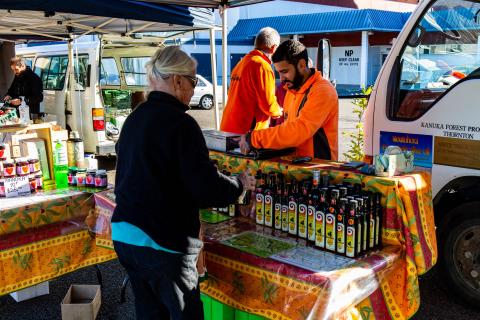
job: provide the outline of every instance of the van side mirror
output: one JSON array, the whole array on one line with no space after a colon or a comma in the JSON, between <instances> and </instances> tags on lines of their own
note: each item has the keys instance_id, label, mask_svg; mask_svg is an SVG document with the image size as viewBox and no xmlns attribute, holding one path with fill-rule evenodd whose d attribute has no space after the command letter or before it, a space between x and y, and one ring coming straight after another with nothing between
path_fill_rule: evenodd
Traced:
<instances>
[{"instance_id":1,"label":"van side mirror","mask_svg":"<svg viewBox=\"0 0 480 320\"><path fill-rule=\"evenodd\" d=\"M328 80L330 80L331 57L331 45L329 40L324 38L320 40L318 44L317 57L317 70L318 70L322 72L322 77Z\"/></svg>"},{"instance_id":2,"label":"van side mirror","mask_svg":"<svg viewBox=\"0 0 480 320\"><path fill-rule=\"evenodd\" d=\"M425 28L420 25L418 25L413 31L409 38L407 43L410 47L414 48L418 46L421 42L426 32Z\"/></svg>"}]
</instances>

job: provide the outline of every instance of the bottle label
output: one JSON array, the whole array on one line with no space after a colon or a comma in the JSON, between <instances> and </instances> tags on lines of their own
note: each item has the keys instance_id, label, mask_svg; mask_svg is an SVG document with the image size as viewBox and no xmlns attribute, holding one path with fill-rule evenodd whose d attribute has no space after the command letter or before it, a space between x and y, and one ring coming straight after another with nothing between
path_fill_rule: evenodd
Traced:
<instances>
[{"instance_id":1,"label":"bottle label","mask_svg":"<svg viewBox=\"0 0 480 320\"><path fill-rule=\"evenodd\" d=\"M355 247L356 239L354 223L353 219L349 219L349 220L346 232L346 256L349 257L355 257L356 245Z\"/></svg>"},{"instance_id":2,"label":"bottle label","mask_svg":"<svg viewBox=\"0 0 480 320\"><path fill-rule=\"evenodd\" d=\"M303 204L300 204L298 208L298 233L299 237L303 238L307 238L307 205Z\"/></svg>"},{"instance_id":3,"label":"bottle label","mask_svg":"<svg viewBox=\"0 0 480 320\"><path fill-rule=\"evenodd\" d=\"M372 215L371 214L369 221L370 221L369 228L370 231L369 236L369 248L374 248L375 244L375 221Z\"/></svg>"},{"instance_id":4,"label":"bottle label","mask_svg":"<svg viewBox=\"0 0 480 320\"><path fill-rule=\"evenodd\" d=\"M297 203L293 201L290 201L288 207L288 226L289 224L288 230L290 234L297 234L298 213L297 208Z\"/></svg>"},{"instance_id":5,"label":"bottle label","mask_svg":"<svg viewBox=\"0 0 480 320\"><path fill-rule=\"evenodd\" d=\"M271 195L266 195L265 198L265 225L271 227L273 224L272 218L273 208L273 199Z\"/></svg>"},{"instance_id":6,"label":"bottle label","mask_svg":"<svg viewBox=\"0 0 480 320\"><path fill-rule=\"evenodd\" d=\"M315 228L316 226L315 242L316 246L320 247L321 248L325 248L325 216L324 212L320 211L317 211L315 215Z\"/></svg>"},{"instance_id":7,"label":"bottle label","mask_svg":"<svg viewBox=\"0 0 480 320\"><path fill-rule=\"evenodd\" d=\"M313 241L315 241L315 207L311 206L308 206L307 211L307 236L308 240Z\"/></svg>"},{"instance_id":8,"label":"bottle label","mask_svg":"<svg viewBox=\"0 0 480 320\"><path fill-rule=\"evenodd\" d=\"M326 222L325 228L326 234L326 246L325 244L326 249L330 250L335 251L336 239L335 217L333 213L331 213L327 213L325 218Z\"/></svg>"},{"instance_id":9,"label":"bottle label","mask_svg":"<svg viewBox=\"0 0 480 320\"><path fill-rule=\"evenodd\" d=\"M281 211L282 227L282 231L284 231L288 232L288 206L286 205L282 205Z\"/></svg>"},{"instance_id":10,"label":"bottle label","mask_svg":"<svg viewBox=\"0 0 480 320\"><path fill-rule=\"evenodd\" d=\"M264 208L265 210L264 203L264 198L263 194L257 193L255 199L256 197L256 222L259 224L264 224L264 212L265 214Z\"/></svg>"},{"instance_id":11,"label":"bottle label","mask_svg":"<svg viewBox=\"0 0 480 320\"><path fill-rule=\"evenodd\" d=\"M337 222L337 252L343 254L345 253L345 226L343 220Z\"/></svg>"},{"instance_id":12,"label":"bottle label","mask_svg":"<svg viewBox=\"0 0 480 320\"><path fill-rule=\"evenodd\" d=\"M280 203L275 203L274 208L274 225L275 229L281 229L282 227L282 207Z\"/></svg>"}]
</instances>

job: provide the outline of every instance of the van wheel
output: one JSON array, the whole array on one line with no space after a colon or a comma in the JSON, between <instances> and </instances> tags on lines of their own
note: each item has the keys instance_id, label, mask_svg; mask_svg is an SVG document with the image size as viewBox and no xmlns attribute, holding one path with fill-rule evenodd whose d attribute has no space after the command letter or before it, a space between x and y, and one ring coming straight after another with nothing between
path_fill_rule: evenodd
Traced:
<instances>
[{"instance_id":1,"label":"van wheel","mask_svg":"<svg viewBox=\"0 0 480 320\"><path fill-rule=\"evenodd\" d=\"M205 95L203 96L202 96L199 103L199 107L205 110L209 110L212 109L214 103L212 95Z\"/></svg>"},{"instance_id":2,"label":"van wheel","mask_svg":"<svg viewBox=\"0 0 480 320\"><path fill-rule=\"evenodd\" d=\"M460 297L464 301L478 308L480 304L480 202L473 202L460 206L449 213L454 215L449 225L445 227L439 238L441 246L440 255L440 271L441 279L446 280L448 286L456 296Z\"/></svg>"}]
</instances>

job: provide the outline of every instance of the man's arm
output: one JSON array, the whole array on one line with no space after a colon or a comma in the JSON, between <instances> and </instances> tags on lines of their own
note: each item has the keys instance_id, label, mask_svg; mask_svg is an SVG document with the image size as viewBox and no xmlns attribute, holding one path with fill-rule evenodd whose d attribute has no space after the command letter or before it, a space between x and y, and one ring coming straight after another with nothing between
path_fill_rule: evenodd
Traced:
<instances>
[{"instance_id":1,"label":"man's arm","mask_svg":"<svg viewBox=\"0 0 480 320\"><path fill-rule=\"evenodd\" d=\"M180 174L184 185L198 206L202 208L214 206L225 206L233 202L239 197L243 190L243 186L239 179L228 177L218 172L209 157L208 150L201 131L194 119L186 119L178 129L177 134L177 139L173 143L177 149L176 154L179 161Z\"/></svg>"},{"instance_id":2,"label":"man's arm","mask_svg":"<svg viewBox=\"0 0 480 320\"><path fill-rule=\"evenodd\" d=\"M253 131L251 134L251 143L253 147L258 148L281 149L300 145L312 137L318 129L319 129L336 113L338 113L338 98L334 88L322 85L322 89L318 90L313 88L309 94L306 102L298 117L293 120L285 122L279 126L276 127ZM289 115L294 117L297 115Z\"/></svg>"},{"instance_id":3,"label":"man's arm","mask_svg":"<svg viewBox=\"0 0 480 320\"><path fill-rule=\"evenodd\" d=\"M255 79L255 88L257 88L257 102L260 109L267 115L275 118L279 117L283 114L283 110L277 101L275 94L275 77L270 65L263 63L259 63L255 64L255 68L257 68L252 74Z\"/></svg>"}]
</instances>

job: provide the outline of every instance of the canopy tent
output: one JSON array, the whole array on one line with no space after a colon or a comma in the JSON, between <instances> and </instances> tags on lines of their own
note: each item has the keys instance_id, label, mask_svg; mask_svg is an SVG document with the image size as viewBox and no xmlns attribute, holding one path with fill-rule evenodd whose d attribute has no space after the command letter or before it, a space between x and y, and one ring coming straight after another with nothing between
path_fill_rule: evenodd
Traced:
<instances>
[{"instance_id":1,"label":"canopy tent","mask_svg":"<svg viewBox=\"0 0 480 320\"><path fill-rule=\"evenodd\" d=\"M165 36L180 31L187 31L212 28L213 24L213 13L211 9L203 8L190 8L185 6L149 3L141 1L93 0L77 0L73 2L64 1L34 0L25 1L11 0L0 1L0 38L17 40L37 38L63 40L73 34L78 36L94 33L104 33L122 35L131 35L138 32L166 32Z\"/></svg>"}]
</instances>

